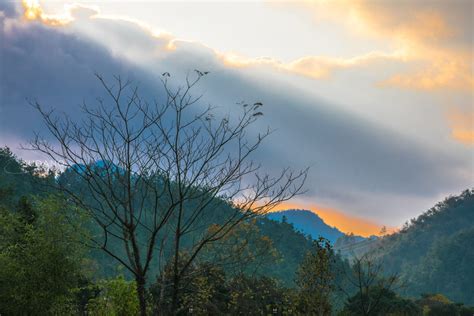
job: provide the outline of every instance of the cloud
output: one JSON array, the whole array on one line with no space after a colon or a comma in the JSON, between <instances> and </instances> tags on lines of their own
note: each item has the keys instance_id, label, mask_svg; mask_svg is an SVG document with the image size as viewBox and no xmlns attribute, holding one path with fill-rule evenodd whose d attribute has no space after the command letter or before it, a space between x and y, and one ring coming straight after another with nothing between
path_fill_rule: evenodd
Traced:
<instances>
[{"instance_id":1,"label":"cloud","mask_svg":"<svg viewBox=\"0 0 474 316\"><path fill-rule=\"evenodd\" d=\"M376 82L379 87L395 87L405 89L427 91L439 90L474 91L474 66L472 62L472 40L474 36L474 26L471 13L474 9L473 1L460 0L447 3L440 1L427 2L422 0L406 2L357 0L338 0L334 1L316 0L291 2L291 5L311 9L315 14L315 19L333 19L346 24L348 29L359 35L378 37L391 40L394 49L388 52L370 51L364 54L347 58L313 55L306 56L287 62L269 57L247 57L229 53L214 51L225 65L235 67L261 67L299 75L314 79L329 79L334 71L365 66L365 71L370 71L368 66L380 62L405 62L411 66L405 72L393 74ZM22 0L25 11L25 17L32 20L37 19L46 24L55 25L63 25L71 23L79 13L89 10L92 18L112 20L119 22L131 22L155 37L166 41L166 48L173 51L177 42L184 42L161 30L157 30L138 20L125 16L103 15L98 8L78 4L66 5L63 13L53 15L45 13L37 0ZM93 31L100 34L100 28Z\"/></svg>"},{"instance_id":2,"label":"cloud","mask_svg":"<svg viewBox=\"0 0 474 316\"><path fill-rule=\"evenodd\" d=\"M15 4L14 2L10 1L2 1L4 2L0 2L0 18L3 17L15 17L19 15L19 10Z\"/></svg>"},{"instance_id":3,"label":"cloud","mask_svg":"<svg viewBox=\"0 0 474 316\"><path fill-rule=\"evenodd\" d=\"M294 74L314 79L328 79L333 72L337 70L369 65L381 61L394 61L403 59L405 54L401 51L396 51L389 53L375 51L350 58L342 58L326 56L305 56L286 63L270 57L250 58L230 53L219 52L208 47L226 66L239 68L258 67L269 68L273 70ZM139 38L148 37L139 44L150 46L149 34L162 43L158 48L160 53L166 53L166 50L176 50L176 45L190 42L178 39L171 34L162 30L158 30L139 20L124 16L101 14L99 8L76 4L66 5L63 13L54 15L45 14L37 0L23 0L23 5L25 9L25 16L31 20L39 20L43 23L54 26L70 24L79 16L94 19L93 26L87 30L83 27L82 31L87 31L88 35L97 39L103 38L104 28L111 24L106 21L112 21L115 29L123 25L127 28L136 27L146 31L139 34ZM117 30L115 34L109 32L108 45L113 47L115 43L111 43L112 40L124 41L123 35L117 38L117 34L123 34ZM140 51L149 48L134 44L138 40L134 38L127 38L132 47L138 47ZM129 49L127 53L132 54L129 60L139 60L143 58ZM103 25L98 27L98 23Z\"/></svg>"},{"instance_id":4,"label":"cloud","mask_svg":"<svg viewBox=\"0 0 474 316\"><path fill-rule=\"evenodd\" d=\"M451 130L451 137L456 140L467 145L474 145L474 110L472 106L464 109L457 107L452 107L447 113L447 119L450 124Z\"/></svg>"},{"instance_id":5,"label":"cloud","mask_svg":"<svg viewBox=\"0 0 474 316\"><path fill-rule=\"evenodd\" d=\"M474 38L474 23L472 17L474 3L468 0L448 1L399 1L341 0L331 1L316 0L291 3L313 11L316 19L330 19L339 21L346 24L348 29L358 36L371 36L390 40L397 51L403 51L406 62L424 62L424 66L420 69L394 75L386 80L382 80L382 86L388 86L418 90L456 90L473 91L472 39Z\"/></svg>"},{"instance_id":6,"label":"cloud","mask_svg":"<svg viewBox=\"0 0 474 316\"><path fill-rule=\"evenodd\" d=\"M100 90L93 78L94 72L109 74L120 74L133 77L133 73L146 79L146 75L123 60L110 55L108 50L90 40L84 40L81 36L69 34L65 28L50 27L34 22L26 22L20 18L0 19L0 53L1 57L0 88L1 105L0 110L0 133L5 135L13 133L19 138L25 139L31 136L32 131L41 129L42 125L39 118L29 105L28 100L39 100L60 110L73 115L79 113L79 105L84 99L83 95L100 95Z\"/></svg>"},{"instance_id":7,"label":"cloud","mask_svg":"<svg viewBox=\"0 0 474 316\"><path fill-rule=\"evenodd\" d=\"M227 67L218 53L198 43L174 40L164 34L153 34L149 29L128 20L90 16L82 19L77 18L65 25L58 27L15 19L1 21L2 40L0 44L2 59L0 134L23 140L31 139L33 131L44 129L38 117L28 105L25 98L37 98L41 103L78 117L78 106L83 100L92 101L103 93L92 76L95 71L106 75L119 74L137 80L146 99L159 95L157 75L165 71L171 72L174 80L179 81L180 75L197 68L211 71L211 75L199 88L205 95L205 101L219 106L219 111L232 112L237 101L263 101L265 115L252 133L270 126L277 131L253 158L262 163L270 173L289 165L296 169L313 166L307 183L308 193L304 198L324 207L343 211L345 215L396 225L405 219L407 214L415 214L421 211L420 206L428 206L447 192L453 193L473 184L466 171L472 167L465 158L455 153L445 152L392 131L377 123L371 122L286 82L277 74L260 73L255 70ZM348 61L341 60L312 59L282 66L281 71L286 71L289 66L302 71L307 67L315 71L327 64L332 67L350 67L377 59L393 58L378 53ZM168 48L171 41L174 49Z\"/></svg>"},{"instance_id":8,"label":"cloud","mask_svg":"<svg viewBox=\"0 0 474 316\"><path fill-rule=\"evenodd\" d=\"M328 77L333 70L340 69L365 66L378 61L382 61L399 60L403 58L403 54L399 52L390 53L378 52L371 52L364 55L358 56L351 58L333 58L313 56L304 57L296 60L284 66L284 69L300 74L317 79Z\"/></svg>"},{"instance_id":9,"label":"cloud","mask_svg":"<svg viewBox=\"0 0 474 316\"><path fill-rule=\"evenodd\" d=\"M217 54L226 66L241 68L246 67L269 67L274 69L280 71L296 74L315 79L324 79L329 78L334 71L340 69L359 67L366 66L370 64L382 61L399 60L404 58L402 52L387 53L374 51L363 55L350 58L342 58L322 56L308 56L297 59L287 63L271 58L247 58L236 55L226 54Z\"/></svg>"},{"instance_id":10,"label":"cloud","mask_svg":"<svg viewBox=\"0 0 474 316\"><path fill-rule=\"evenodd\" d=\"M23 15L25 19L33 21L34 20L38 20L47 25L54 26L62 26L68 24L73 21L73 17L70 13L80 6L76 4L65 6L65 11L63 14L53 15L45 13L38 0L22 0L22 5L24 9L24 13Z\"/></svg>"},{"instance_id":11,"label":"cloud","mask_svg":"<svg viewBox=\"0 0 474 316\"><path fill-rule=\"evenodd\" d=\"M430 66L426 66L418 71L405 74L398 74L380 82L380 86L391 86L419 90L435 90L444 89L466 91L474 90L474 78L471 70L471 66L467 64L467 60L460 58L451 58L447 57L447 60L438 60Z\"/></svg>"}]
</instances>

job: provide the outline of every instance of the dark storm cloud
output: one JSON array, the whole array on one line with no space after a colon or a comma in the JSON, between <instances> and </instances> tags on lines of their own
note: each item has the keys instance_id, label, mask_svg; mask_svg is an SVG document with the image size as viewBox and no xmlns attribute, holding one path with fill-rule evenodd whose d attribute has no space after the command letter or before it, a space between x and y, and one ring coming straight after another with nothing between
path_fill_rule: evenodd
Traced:
<instances>
[{"instance_id":1,"label":"dark storm cloud","mask_svg":"<svg viewBox=\"0 0 474 316\"><path fill-rule=\"evenodd\" d=\"M134 68L128 63L111 55L107 50L79 36L64 33L59 29L51 29L38 23L25 25L3 28L2 40L0 49L2 70L0 86L1 98L1 132L23 138L31 137L33 130L38 130L43 127L38 115L30 105L29 101L37 100L42 104L76 116L79 112L79 105L85 100L90 101L104 93L94 76L95 73L112 75L118 74L128 78L148 78L142 72Z\"/></svg>"},{"instance_id":2,"label":"dark storm cloud","mask_svg":"<svg viewBox=\"0 0 474 316\"><path fill-rule=\"evenodd\" d=\"M287 166L298 168L313 166L307 185L309 198L333 201L347 212L366 210L365 214L377 219L379 197L391 197L384 209L406 208L408 202L418 198L423 200L470 184L457 170L469 167L469 162L451 155L437 151L341 110L326 102L312 97L279 80L226 67L221 64L213 51L197 44L181 42L174 51L164 51L163 43L134 25L115 21L100 21L100 32L103 42L92 40L78 32L68 32L61 28L52 28L36 23L10 23L8 28L4 18L2 24L0 102L0 141L8 142L8 138L24 141L32 137L32 133L43 128L38 116L27 103L26 98L37 99L43 104L74 115L78 114L78 105L85 99L89 101L103 93L93 76L94 72L116 74L139 79L146 96L156 95L157 77L163 71L181 74L194 69L210 70L211 74L200 88L206 95L206 100L220 106L220 111L232 113L236 101L263 101L265 114L257 130L270 126L276 130L255 158L271 171ZM144 53L137 49L139 42L146 42L149 38ZM133 54L145 55L140 62L132 62ZM120 28L119 34L114 27L115 22ZM113 50L107 47L112 42Z\"/></svg>"}]
</instances>

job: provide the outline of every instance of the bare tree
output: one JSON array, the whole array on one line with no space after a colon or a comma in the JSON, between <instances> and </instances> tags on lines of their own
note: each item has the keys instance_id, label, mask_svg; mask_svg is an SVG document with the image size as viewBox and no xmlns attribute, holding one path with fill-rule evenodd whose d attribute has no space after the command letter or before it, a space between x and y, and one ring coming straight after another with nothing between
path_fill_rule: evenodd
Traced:
<instances>
[{"instance_id":1,"label":"bare tree","mask_svg":"<svg viewBox=\"0 0 474 316\"><path fill-rule=\"evenodd\" d=\"M268 130L251 138L248 134L249 127L262 115L260 102L252 104L238 103L240 116L216 115L214 107L201 105L201 96L192 96L191 91L207 72L195 71L195 76L187 76L184 86L172 88L168 81L169 73L163 74L163 101L149 102L141 97L137 86L116 76L113 84L109 84L102 76L96 75L108 96L106 100L98 98L96 106L92 107L84 103L82 107L83 116L79 120L47 110L36 101L32 103L41 115L53 141L49 141L37 133L30 147L49 156L82 183L80 189L67 181L58 187L69 196L70 200L89 212L102 233L93 239L94 245L107 253L132 273L136 282L141 315L147 314L146 283L154 255L163 264L166 251L172 249L168 257L173 259L173 292L171 312L176 313L181 278L205 246L223 238L238 225L250 218L264 214L280 203L300 194L307 175L307 169L295 173L286 168L274 177L261 173L261 166L252 161L251 156L272 131ZM211 220L216 225L213 229L206 229ZM121 251L110 245L122 244ZM188 255L180 255L185 247ZM225 206L225 212L219 209Z\"/></svg>"},{"instance_id":2,"label":"bare tree","mask_svg":"<svg viewBox=\"0 0 474 316\"><path fill-rule=\"evenodd\" d=\"M349 298L350 306L355 309L357 309L357 313L361 315L377 315L379 311L381 302L385 293L401 288L402 284L397 274L385 275L383 272L383 262L374 258L371 253L367 253L360 257L354 256L352 259L351 271L344 271L349 288L340 285L339 290L345 294Z\"/></svg>"}]
</instances>

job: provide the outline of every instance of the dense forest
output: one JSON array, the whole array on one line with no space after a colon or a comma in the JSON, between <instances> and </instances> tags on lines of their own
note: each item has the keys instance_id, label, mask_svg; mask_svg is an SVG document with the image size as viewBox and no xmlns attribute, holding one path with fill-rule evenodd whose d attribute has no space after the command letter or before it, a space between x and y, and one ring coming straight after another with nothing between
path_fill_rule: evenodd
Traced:
<instances>
[{"instance_id":1,"label":"dense forest","mask_svg":"<svg viewBox=\"0 0 474 316\"><path fill-rule=\"evenodd\" d=\"M397 233L382 238L374 252L384 263L385 272L398 273L406 284L405 292L409 295L415 296L425 293L435 292L445 294L449 299L468 304L474 304L474 271L473 267L474 257L474 206L474 189L463 191L459 196L452 196L439 203L418 217L406 223L404 227Z\"/></svg>"},{"instance_id":2,"label":"dense forest","mask_svg":"<svg viewBox=\"0 0 474 316\"><path fill-rule=\"evenodd\" d=\"M187 270L180 297L180 314L307 315L317 314L370 315L472 315L472 309L451 302L469 302L471 291L468 244L472 239L472 229L459 230L468 222L454 219L462 215L466 218L472 215L472 191L466 191L461 196L448 199L414 221L400 232L382 239L384 262L382 275L379 268L368 271L378 264L367 257L349 262L336 254L329 241L323 238L315 240L298 232L290 223L270 220L264 217L249 220L222 241L212 246ZM64 195L58 194L55 188L62 180L80 189L79 179L74 180L65 172L58 174L33 165L27 165L13 155L8 148L2 148L0 158L0 238L1 247L0 262L0 309L3 315L37 314L60 314L124 315L139 314L134 278L119 263L87 243L95 228L88 214L72 206ZM147 288L148 314L167 314L170 293L167 289L170 271L166 266L161 272L158 266L152 269L155 274ZM415 262L417 270L412 275L402 270L405 262ZM419 243L421 251L408 251L412 246L406 245L408 234L412 243ZM365 289L358 291L356 276L370 282L364 283ZM408 279L408 289L398 285ZM400 282L394 277L401 270ZM224 212L226 207L223 203L218 211ZM387 260L388 256L396 256L398 260ZM217 218L210 216L208 226ZM436 239L430 229L437 229Z\"/></svg>"}]
</instances>

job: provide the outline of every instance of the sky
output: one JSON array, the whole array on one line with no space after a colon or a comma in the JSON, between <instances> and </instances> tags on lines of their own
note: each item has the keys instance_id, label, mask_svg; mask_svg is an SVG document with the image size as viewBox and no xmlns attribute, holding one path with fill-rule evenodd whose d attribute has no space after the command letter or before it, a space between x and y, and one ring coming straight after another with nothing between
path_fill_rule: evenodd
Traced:
<instances>
[{"instance_id":1,"label":"sky","mask_svg":"<svg viewBox=\"0 0 474 316\"><path fill-rule=\"evenodd\" d=\"M27 160L43 159L34 153L19 149L35 132L44 129L36 113L31 110L26 100L35 98L44 104L72 115L78 113L78 104L103 93L92 77L95 72L128 76L140 82L149 97L153 97L160 74L167 70L177 82L192 69L208 70L210 74L199 88L205 93L206 102L219 105L224 111L240 100L258 100L266 105L260 128L272 127L275 131L255 157L270 174L284 167L311 168L306 185L307 193L279 208L302 208L314 210L328 223L344 231L365 235L376 234L383 225L393 229L433 206L445 197L474 186L474 2L467 0L443 1L439 0L397 1L382 0L256 1L131 1L113 0L91 1L43 0L1 1L0 11L0 146L8 145L19 156Z\"/></svg>"}]
</instances>

